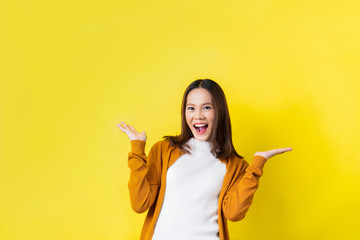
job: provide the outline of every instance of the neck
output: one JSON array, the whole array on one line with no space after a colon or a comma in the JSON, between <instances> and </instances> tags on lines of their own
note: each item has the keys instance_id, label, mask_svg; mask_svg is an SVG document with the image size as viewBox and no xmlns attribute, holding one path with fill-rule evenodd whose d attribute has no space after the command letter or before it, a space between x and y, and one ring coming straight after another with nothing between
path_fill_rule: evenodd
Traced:
<instances>
[{"instance_id":1,"label":"neck","mask_svg":"<svg viewBox=\"0 0 360 240\"><path fill-rule=\"evenodd\" d=\"M192 151L194 148L197 149L202 150L209 151L211 150L211 146L210 142L206 141L201 141L193 137L190 139L189 140L189 146L190 144Z\"/></svg>"}]
</instances>

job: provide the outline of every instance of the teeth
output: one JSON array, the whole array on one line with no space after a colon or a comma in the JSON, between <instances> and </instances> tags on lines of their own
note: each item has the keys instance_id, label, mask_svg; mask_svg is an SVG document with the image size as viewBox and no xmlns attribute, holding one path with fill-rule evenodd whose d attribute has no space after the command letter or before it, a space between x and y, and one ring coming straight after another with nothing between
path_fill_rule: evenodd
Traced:
<instances>
[{"instance_id":1,"label":"teeth","mask_svg":"<svg viewBox=\"0 0 360 240\"><path fill-rule=\"evenodd\" d=\"M206 124L196 124L193 126L198 127L206 126Z\"/></svg>"}]
</instances>

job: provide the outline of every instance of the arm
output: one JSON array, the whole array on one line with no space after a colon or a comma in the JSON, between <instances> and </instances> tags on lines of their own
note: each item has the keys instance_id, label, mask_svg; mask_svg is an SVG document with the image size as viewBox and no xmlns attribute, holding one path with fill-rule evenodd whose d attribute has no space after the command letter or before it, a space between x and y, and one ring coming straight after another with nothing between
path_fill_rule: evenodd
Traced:
<instances>
[{"instance_id":1,"label":"arm","mask_svg":"<svg viewBox=\"0 0 360 240\"><path fill-rule=\"evenodd\" d=\"M147 157L144 152L145 148L145 141L137 140L131 140L131 151L128 155L128 165L130 169L130 178L128 184L129 191L130 195L131 206L135 212L140 213L144 212L150 208L154 202L158 194L160 183L160 174L156 167L156 162L159 158L157 150L158 150L158 145L156 144L152 147Z\"/></svg>"},{"instance_id":2,"label":"arm","mask_svg":"<svg viewBox=\"0 0 360 240\"><path fill-rule=\"evenodd\" d=\"M161 156L158 150L158 144L155 144L150 151L148 157L145 154L145 146L147 138L145 131L139 133L134 127L123 122L121 124L117 124L121 131L125 133L129 137L131 145L131 151L128 155L128 165L130 169L130 178L128 184L131 205L134 211L138 213L144 212L150 208L154 202L157 196L160 183L161 170Z\"/></svg>"},{"instance_id":3,"label":"arm","mask_svg":"<svg viewBox=\"0 0 360 240\"><path fill-rule=\"evenodd\" d=\"M223 204L223 208L224 214L227 219L231 221L239 221L244 218L252 202L253 197L259 185L259 179L263 173L263 169L264 165L268 159L275 156L293 150L289 147L287 148L283 148L275 149L263 152L256 152L254 156L253 160L250 166L244 159L244 167L240 170L237 178L230 188L226 194L224 198Z\"/></svg>"},{"instance_id":4,"label":"arm","mask_svg":"<svg viewBox=\"0 0 360 240\"><path fill-rule=\"evenodd\" d=\"M244 159L244 164L234 184L230 188L226 194L224 198L223 205L223 211L226 218L231 221L239 221L243 219L252 203L253 198L255 193L258 188L259 184L259 178L262 177L264 164L266 163L267 159L256 154L250 166Z\"/></svg>"}]
</instances>

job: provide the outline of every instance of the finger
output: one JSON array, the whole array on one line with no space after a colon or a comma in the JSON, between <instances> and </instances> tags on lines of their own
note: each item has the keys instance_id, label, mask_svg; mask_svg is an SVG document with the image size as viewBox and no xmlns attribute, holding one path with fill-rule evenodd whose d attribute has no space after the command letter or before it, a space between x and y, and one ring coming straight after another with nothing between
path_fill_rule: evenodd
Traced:
<instances>
[{"instance_id":1,"label":"finger","mask_svg":"<svg viewBox=\"0 0 360 240\"><path fill-rule=\"evenodd\" d=\"M127 126L124 122L120 122L123 124L121 125L122 124L117 124L117 125L120 129L121 131L127 134L131 132L132 131L128 128L128 124Z\"/></svg>"},{"instance_id":2,"label":"finger","mask_svg":"<svg viewBox=\"0 0 360 240\"><path fill-rule=\"evenodd\" d=\"M119 127L122 132L128 135L132 132L128 129L123 128Z\"/></svg>"},{"instance_id":3,"label":"finger","mask_svg":"<svg viewBox=\"0 0 360 240\"><path fill-rule=\"evenodd\" d=\"M294 150L290 147L286 148L281 148L282 151L289 151Z\"/></svg>"},{"instance_id":4,"label":"finger","mask_svg":"<svg viewBox=\"0 0 360 240\"><path fill-rule=\"evenodd\" d=\"M129 127L126 123L122 121L121 123L123 124L124 128L128 128Z\"/></svg>"},{"instance_id":5,"label":"finger","mask_svg":"<svg viewBox=\"0 0 360 240\"><path fill-rule=\"evenodd\" d=\"M120 129L120 130L124 131L126 129L120 124L116 124Z\"/></svg>"},{"instance_id":6,"label":"finger","mask_svg":"<svg viewBox=\"0 0 360 240\"><path fill-rule=\"evenodd\" d=\"M121 124L116 124L119 128L124 129L123 122L119 123Z\"/></svg>"},{"instance_id":7,"label":"finger","mask_svg":"<svg viewBox=\"0 0 360 240\"><path fill-rule=\"evenodd\" d=\"M133 126L129 125L130 129L134 132L138 134L139 134L135 128Z\"/></svg>"},{"instance_id":8,"label":"finger","mask_svg":"<svg viewBox=\"0 0 360 240\"><path fill-rule=\"evenodd\" d=\"M277 151L279 154L290 151L293 149L290 147L288 148L281 148L277 149Z\"/></svg>"}]
</instances>

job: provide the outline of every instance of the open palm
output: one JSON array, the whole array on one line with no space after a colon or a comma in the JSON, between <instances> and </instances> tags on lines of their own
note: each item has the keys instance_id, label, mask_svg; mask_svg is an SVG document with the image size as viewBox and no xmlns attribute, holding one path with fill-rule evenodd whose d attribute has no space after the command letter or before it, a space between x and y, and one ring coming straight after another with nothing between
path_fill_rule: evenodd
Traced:
<instances>
[{"instance_id":1,"label":"open palm","mask_svg":"<svg viewBox=\"0 0 360 240\"><path fill-rule=\"evenodd\" d=\"M257 152L253 155L259 155L265 157L267 159L268 159L276 155L284 153L292 150L292 148L290 147L286 148L283 148L275 149L263 152Z\"/></svg>"},{"instance_id":2,"label":"open palm","mask_svg":"<svg viewBox=\"0 0 360 240\"><path fill-rule=\"evenodd\" d=\"M147 137L145 131L144 131L140 133L133 127L130 125L125 124L122 120L121 124L116 124L120 129L123 132L129 137L130 141L135 140L139 140L146 141L147 139Z\"/></svg>"}]
</instances>

